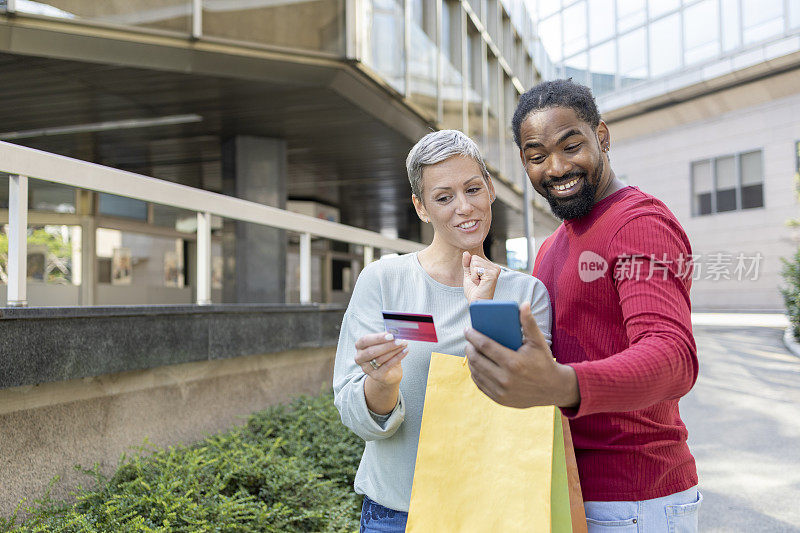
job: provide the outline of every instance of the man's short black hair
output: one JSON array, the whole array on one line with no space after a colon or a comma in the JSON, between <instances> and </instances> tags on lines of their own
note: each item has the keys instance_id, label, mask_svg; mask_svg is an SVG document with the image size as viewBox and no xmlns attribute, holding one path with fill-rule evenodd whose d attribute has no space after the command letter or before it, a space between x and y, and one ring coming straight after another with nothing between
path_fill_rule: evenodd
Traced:
<instances>
[{"instance_id":1,"label":"man's short black hair","mask_svg":"<svg viewBox=\"0 0 800 533\"><path fill-rule=\"evenodd\" d=\"M543 82L535 86L523 94L521 96L512 119L512 125L515 143L521 148L520 133L521 124L531 112L555 107L565 107L573 109L579 118L590 124L594 130L599 124L600 117L595 100L589 88L573 82L571 78Z\"/></svg>"}]
</instances>

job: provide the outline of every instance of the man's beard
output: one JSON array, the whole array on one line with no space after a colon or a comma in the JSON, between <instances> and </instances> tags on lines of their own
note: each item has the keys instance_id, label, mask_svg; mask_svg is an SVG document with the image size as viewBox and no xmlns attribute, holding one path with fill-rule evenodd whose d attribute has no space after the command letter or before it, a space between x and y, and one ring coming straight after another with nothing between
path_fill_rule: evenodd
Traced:
<instances>
[{"instance_id":1,"label":"man's beard","mask_svg":"<svg viewBox=\"0 0 800 533\"><path fill-rule=\"evenodd\" d=\"M545 190L545 197L549 204L554 215L563 220L568 220L582 217L590 213L594 205L598 186L603 170L603 162L602 158L591 180L587 173L582 171L577 171L571 172L565 175L557 181L564 183L568 182L576 178L581 178L583 182L581 189L577 194L569 198L565 199L560 198L552 194L551 184L557 180L549 180L542 184Z\"/></svg>"}]
</instances>

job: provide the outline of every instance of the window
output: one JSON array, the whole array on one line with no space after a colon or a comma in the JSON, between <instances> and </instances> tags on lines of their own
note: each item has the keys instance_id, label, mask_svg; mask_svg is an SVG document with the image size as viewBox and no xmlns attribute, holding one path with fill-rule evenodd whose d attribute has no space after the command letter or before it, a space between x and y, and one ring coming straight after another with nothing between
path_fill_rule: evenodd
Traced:
<instances>
[{"instance_id":1,"label":"window","mask_svg":"<svg viewBox=\"0 0 800 533\"><path fill-rule=\"evenodd\" d=\"M586 49L587 23L585 2L581 1L563 10L563 20L570 22L564 25L563 30L563 49L564 55L568 56Z\"/></svg>"},{"instance_id":2,"label":"window","mask_svg":"<svg viewBox=\"0 0 800 533\"><path fill-rule=\"evenodd\" d=\"M772 36L782 34L784 26L783 0L743 0L742 6L743 10L742 16L745 44L757 42Z\"/></svg>"},{"instance_id":3,"label":"window","mask_svg":"<svg viewBox=\"0 0 800 533\"><path fill-rule=\"evenodd\" d=\"M680 14L674 14L654 22L649 26L650 38L650 60L651 76L656 77L678 69L681 65Z\"/></svg>"},{"instance_id":4,"label":"window","mask_svg":"<svg viewBox=\"0 0 800 533\"><path fill-rule=\"evenodd\" d=\"M763 181L762 158L761 150L740 155L741 177L742 205L742 209L763 207Z\"/></svg>"},{"instance_id":5,"label":"window","mask_svg":"<svg viewBox=\"0 0 800 533\"><path fill-rule=\"evenodd\" d=\"M589 36L592 44L600 42L613 36L615 29L615 23L614 4L613 0L589 0Z\"/></svg>"},{"instance_id":6,"label":"window","mask_svg":"<svg viewBox=\"0 0 800 533\"><path fill-rule=\"evenodd\" d=\"M734 155L728 155L691 163L692 212L695 217L717 213L763 207L763 179L762 150L758 150Z\"/></svg>"},{"instance_id":7,"label":"window","mask_svg":"<svg viewBox=\"0 0 800 533\"><path fill-rule=\"evenodd\" d=\"M676 10L680 7L680 0L651 0L648 6L650 19L656 18L668 12Z\"/></svg>"},{"instance_id":8,"label":"window","mask_svg":"<svg viewBox=\"0 0 800 533\"><path fill-rule=\"evenodd\" d=\"M623 32L633 28L646 22L647 16L645 0L617 0L616 6L617 8L617 17L618 31Z\"/></svg>"},{"instance_id":9,"label":"window","mask_svg":"<svg viewBox=\"0 0 800 533\"><path fill-rule=\"evenodd\" d=\"M741 28L739 14L739 0L722 0L721 8L722 20L722 46L724 51L732 50L740 45L740 34Z\"/></svg>"},{"instance_id":10,"label":"window","mask_svg":"<svg viewBox=\"0 0 800 533\"><path fill-rule=\"evenodd\" d=\"M587 54L584 52L564 61L565 67L565 76L572 79L576 83L583 85L588 85L587 76Z\"/></svg>"},{"instance_id":11,"label":"window","mask_svg":"<svg viewBox=\"0 0 800 533\"><path fill-rule=\"evenodd\" d=\"M547 19L540 21L538 25L540 38L551 60L556 62L561 61L563 57L562 52L562 41L561 14L559 13Z\"/></svg>"},{"instance_id":12,"label":"window","mask_svg":"<svg viewBox=\"0 0 800 533\"><path fill-rule=\"evenodd\" d=\"M591 80L593 93L597 96L613 91L615 88L616 56L616 41L612 40L590 49L590 62Z\"/></svg>"},{"instance_id":13,"label":"window","mask_svg":"<svg viewBox=\"0 0 800 533\"><path fill-rule=\"evenodd\" d=\"M621 79L621 85L624 87L632 84L647 78L647 61L648 55L646 34L644 28L640 28L620 37L618 46L619 60L618 66Z\"/></svg>"},{"instance_id":14,"label":"window","mask_svg":"<svg viewBox=\"0 0 800 533\"><path fill-rule=\"evenodd\" d=\"M719 24L718 1L706 0L685 9L684 16L684 28L685 60L686 64L693 64L713 57L719 54Z\"/></svg>"}]
</instances>

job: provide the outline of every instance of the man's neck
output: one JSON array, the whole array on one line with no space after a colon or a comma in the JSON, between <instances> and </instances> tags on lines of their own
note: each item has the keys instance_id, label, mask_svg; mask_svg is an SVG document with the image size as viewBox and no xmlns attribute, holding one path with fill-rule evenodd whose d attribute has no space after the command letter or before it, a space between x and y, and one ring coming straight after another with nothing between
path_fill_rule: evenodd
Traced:
<instances>
[{"instance_id":1,"label":"man's neck","mask_svg":"<svg viewBox=\"0 0 800 533\"><path fill-rule=\"evenodd\" d=\"M595 204L600 201L614 193L626 187L626 184L617 178L612 170L610 170L611 178L606 186L603 190L599 192L598 196L596 197Z\"/></svg>"}]
</instances>

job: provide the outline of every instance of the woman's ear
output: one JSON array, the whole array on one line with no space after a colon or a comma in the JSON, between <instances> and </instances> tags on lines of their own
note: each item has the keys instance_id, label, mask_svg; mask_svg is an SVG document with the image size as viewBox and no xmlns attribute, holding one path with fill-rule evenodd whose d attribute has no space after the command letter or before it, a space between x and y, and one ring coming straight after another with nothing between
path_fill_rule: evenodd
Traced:
<instances>
[{"instance_id":1,"label":"woman's ear","mask_svg":"<svg viewBox=\"0 0 800 533\"><path fill-rule=\"evenodd\" d=\"M412 194L412 202L419 217L422 221L426 223L430 222L429 217L422 202L416 195Z\"/></svg>"}]
</instances>

